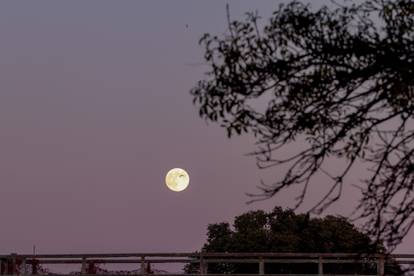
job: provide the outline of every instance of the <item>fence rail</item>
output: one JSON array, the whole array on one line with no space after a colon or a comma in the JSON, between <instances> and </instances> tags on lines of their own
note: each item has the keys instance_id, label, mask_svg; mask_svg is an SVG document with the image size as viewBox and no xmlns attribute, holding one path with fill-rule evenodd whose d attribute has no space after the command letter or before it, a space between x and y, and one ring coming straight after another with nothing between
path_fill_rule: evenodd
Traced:
<instances>
[{"instance_id":1,"label":"fence rail","mask_svg":"<svg viewBox=\"0 0 414 276\"><path fill-rule=\"evenodd\" d=\"M368 264L374 267L376 273L369 275L385 276L385 266L390 263L394 264L405 265L414 264L414 254L394 254L390 255L374 254L323 253L202 253L129 253L107 254L42 254L38 255L28 254L16 254L0 255L0 275L35 275L40 274L39 267L44 264L79 264L80 268L79 275L94 275L101 274L96 271L96 264L137 264L137 275L158 274L151 270L151 264L171 264L175 263L194 264L198 267L198 275L203 275L207 274L211 276L224 275L209 273L209 265L221 263L230 264L239 264L241 263L258 265L257 274L230 274L234 276L265 275L282 276L327 275L334 275L332 274L324 274L325 266L335 264L339 265L348 264ZM317 273L311 274L272 274L266 273L266 266L273 264L313 264L317 265ZM184 274L167 274L170 276ZM337 274L343 276L347 274ZM185 274L188 275L197 275L195 274ZM106 272L105 275L111 275ZM118 273L113 275L122 275Z\"/></svg>"}]
</instances>

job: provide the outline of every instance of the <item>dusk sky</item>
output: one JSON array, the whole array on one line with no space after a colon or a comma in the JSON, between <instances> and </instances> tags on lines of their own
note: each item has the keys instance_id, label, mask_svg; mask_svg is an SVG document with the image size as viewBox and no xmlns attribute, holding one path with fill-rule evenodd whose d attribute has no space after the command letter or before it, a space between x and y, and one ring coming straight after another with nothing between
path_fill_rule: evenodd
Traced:
<instances>
[{"instance_id":1,"label":"dusk sky","mask_svg":"<svg viewBox=\"0 0 414 276\"><path fill-rule=\"evenodd\" d=\"M226 29L226 3L230 4L232 17L241 19L246 11L258 10L265 21L280 1L189 1L116 1L2 2L0 12L0 179L0 235L1 253L31 253L33 244L39 253L130 252L186 252L199 250L205 240L206 228L209 223L227 221L243 212L261 208L269 210L275 206L294 207L294 193L288 192L266 201L248 205L246 192L257 192L256 186L261 179L268 181L284 171L278 169L259 171L253 158L244 155L254 149L253 141L247 137L228 139L224 130L213 124L207 124L200 118L189 91L209 68L203 63L203 50L198 44L199 39L206 31L221 35ZM180 193L169 191L164 184L165 173L174 166L188 170L191 179L188 189ZM342 200L331 207L327 213L348 215L357 203L358 191L346 189ZM414 236L412 232L397 251L409 254ZM322 179L320 185L311 192L310 200L325 188ZM308 201L299 211L306 211L312 203ZM361 179L360 174L350 181Z\"/></svg>"}]
</instances>

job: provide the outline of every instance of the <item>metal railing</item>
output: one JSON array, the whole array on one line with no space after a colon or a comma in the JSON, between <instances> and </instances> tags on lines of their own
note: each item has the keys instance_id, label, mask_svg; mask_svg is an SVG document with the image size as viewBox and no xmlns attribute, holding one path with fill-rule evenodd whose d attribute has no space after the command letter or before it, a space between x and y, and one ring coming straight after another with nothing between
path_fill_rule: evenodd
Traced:
<instances>
[{"instance_id":1,"label":"metal railing","mask_svg":"<svg viewBox=\"0 0 414 276\"><path fill-rule=\"evenodd\" d=\"M107 254L46 254L36 255L18 254L0 255L0 275L35 275L39 274L39 267L42 265L54 264L79 264L80 268L79 275L99 274L93 269L100 264L136 264L137 271L136 275L158 274L150 269L151 264L172 264L176 263L193 264L196 266L199 274L220 275L209 273L209 265L216 264L257 264L258 267L256 275L282 275L286 276L313 275L329 275L324 273L325 266L334 264L338 265L351 264L368 264L375 267L375 273L369 275L385 276L385 266L390 263L400 265L409 265L414 264L414 254L394 254L390 255L374 254L323 253L206 253L203 252L199 253L129 253ZM273 264L313 264L317 265L317 273L301 274L274 274L266 273L266 266ZM251 274L231 274L234 275L253 275ZM184 275L182 274L168 274L171 275ZM346 274L337 274L343 276Z\"/></svg>"}]
</instances>

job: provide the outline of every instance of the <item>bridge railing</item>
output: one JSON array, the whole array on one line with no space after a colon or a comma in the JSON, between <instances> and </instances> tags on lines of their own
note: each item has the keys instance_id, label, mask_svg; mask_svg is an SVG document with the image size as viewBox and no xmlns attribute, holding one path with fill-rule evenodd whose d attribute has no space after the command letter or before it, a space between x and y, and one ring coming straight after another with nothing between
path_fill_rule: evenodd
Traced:
<instances>
[{"instance_id":1,"label":"bridge railing","mask_svg":"<svg viewBox=\"0 0 414 276\"><path fill-rule=\"evenodd\" d=\"M325 275L324 270L326 265L333 264L341 265L346 264L369 264L375 267L375 274L370 275L384 276L386 264L410 265L414 264L414 254L395 254L391 255L373 254L324 253L208 253L203 252L199 253L129 253L107 254L42 254L38 255L22 254L18 254L0 255L0 275L35 275L40 274L39 269L41 265L80 264L80 275L99 274L96 270L96 265L103 264L136 264L136 275L158 274L151 269L151 264L171 264L175 263L194 264L198 269L198 274L204 274L214 275L209 272L209 265L223 263L228 264L247 263L258 264L257 275L294 275L292 274L268 274L265 269L267 265L276 264L313 264L317 265L317 273L301 274L302 275Z\"/></svg>"}]
</instances>

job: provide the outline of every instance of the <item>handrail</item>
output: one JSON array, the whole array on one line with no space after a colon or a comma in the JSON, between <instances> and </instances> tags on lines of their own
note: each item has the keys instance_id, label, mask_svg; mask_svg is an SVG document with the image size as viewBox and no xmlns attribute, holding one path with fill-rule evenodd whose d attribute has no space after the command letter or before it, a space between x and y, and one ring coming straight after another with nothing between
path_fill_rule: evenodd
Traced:
<instances>
[{"instance_id":1,"label":"handrail","mask_svg":"<svg viewBox=\"0 0 414 276\"><path fill-rule=\"evenodd\" d=\"M228 252L224 253L220 252L216 253L208 252L201 252L197 253L191 252L193 253L95 253L73 254L19 254L19 256L27 258L81 258L85 257L89 258L98 257L108 258L112 257L116 258L121 257L143 257L141 256L150 257L197 257L201 255L208 257L282 257L320 257L318 256L327 257L347 257L374 256L376 257L384 255L382 254L356 253L301 253L279 252L270 253L268 252L256 252L250 253ZM414 258L414 254L388 254L387 256L402 258ZM11 256L12 254L0 255L0 258Z\"/></svg>"}]
</instances>

